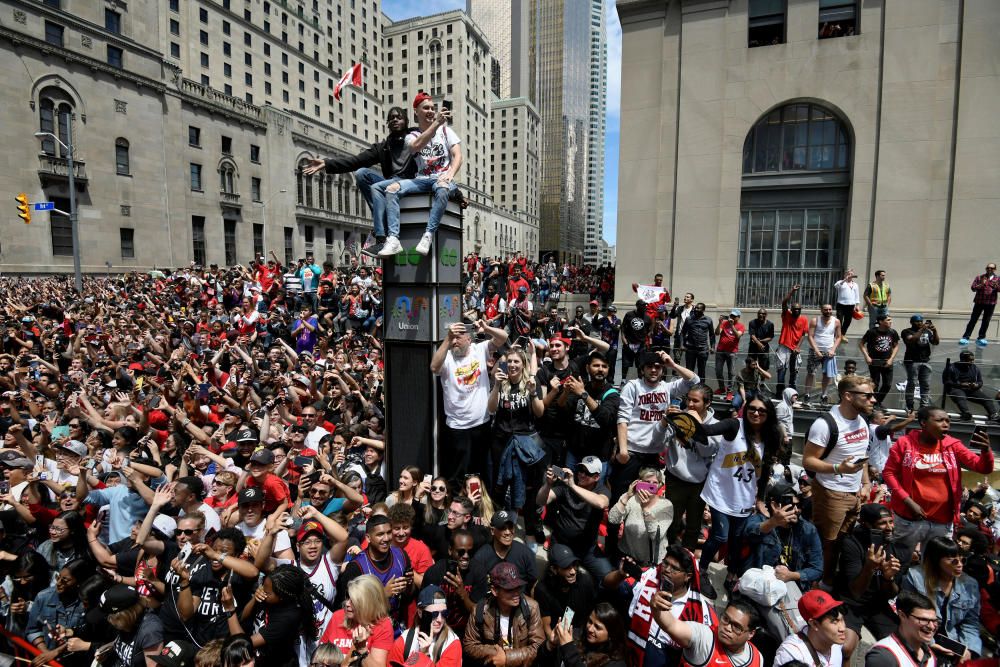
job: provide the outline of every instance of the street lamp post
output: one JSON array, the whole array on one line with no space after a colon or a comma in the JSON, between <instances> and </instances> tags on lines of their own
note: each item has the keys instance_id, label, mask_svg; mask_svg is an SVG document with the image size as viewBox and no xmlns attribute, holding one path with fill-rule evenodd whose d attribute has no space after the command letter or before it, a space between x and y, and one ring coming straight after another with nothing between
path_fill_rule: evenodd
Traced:
<instances>
[{"instance_id":1,"label":"street lamp post","mask_svg":"<svg viewBox=\"0 0 1000 667\"><path fill-rule=\"evenodd\" d=\"M62 142L55 134L48 132L37 132L33 135L38 138L50 137L62 146L67 156L71 230L72 238L75 288L78 295L82 295L83 290L82 281L79 233L75 189L75 175L73 154L72 121L71 114L66 113L67 143Z\"/></svg>"}]
</instances>

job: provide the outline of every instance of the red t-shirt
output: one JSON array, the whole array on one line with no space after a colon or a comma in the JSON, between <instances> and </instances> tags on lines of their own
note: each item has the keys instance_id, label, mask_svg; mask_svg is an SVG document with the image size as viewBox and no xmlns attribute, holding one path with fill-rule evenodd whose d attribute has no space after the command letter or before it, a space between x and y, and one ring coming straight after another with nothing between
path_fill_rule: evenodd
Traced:
<instances>
[{"instance_id":1,"label":"red t-shirt","mask_svg":"<svg viewBox=\"0 0 1000 667\"><path fill-rule=\"evenodd\" d=\"M925 511L927 519L935 523L950 524L953 519L953 506L947 471L941 451L940 441L930 448L920 445L914 446L913 479L913 488L911 496Z\"/></svg>"},{"instance_id":2,"label":"red t-shirt","mask_svg":"<svg viewBox=\"0 0 1000 667\"><path fill-rule=\"evenodd\" d=\"M266 514L272 513L284 500L290 500L290 493L287 484L281 479L272 473L268 473L264 480L262 487L265 497L265 501L264 510ZM254 477L249 476L246 481L245 487L250 488L260 486Z\"/></svg>"},{"instance_id":3,"label":"red t-shirt","mask_svg":"<svg viewBox=\"0 0 1000 667\"><path fill-rule=\"evenodd\" d=\"M782 326L779 338L779 344L793 350L797 349L801 340L806 334L808 330L808 319L804 316L800 315L796 317L789 310L785 310L782 314L781 319Z\"/></svg>"},{"instance_id":4,"label":"red t-shirt","mask_svg":"<svg viewBox=\"0 0 1000 667\"><path fill-rule=\"evenodd\" d=\"M335 645L346 655L351 651L353 644L352 633L350 629L344 627L345 612L341 609L334 612L321 639L321 643L331 643ZM375 649L381 649L387 652L392 649L394 635L390 619L386 617L375 623L371 629L371 633L367 647L368 651Z\"/></svg>"},{"instance_id":5,"label":"red t-shirt","mask_svg":"<svg viewBox=\"0 0 1000 667\"><path fill-rule=\"evenodd\" d=\"M734 353L738 352L739 339L736 334L737 331L742 335L745 331L745 327L740 323L733 323L727 320L723 322L720 331L717 347L717 351L724 352Z\"/></svg>"}]
</instances>

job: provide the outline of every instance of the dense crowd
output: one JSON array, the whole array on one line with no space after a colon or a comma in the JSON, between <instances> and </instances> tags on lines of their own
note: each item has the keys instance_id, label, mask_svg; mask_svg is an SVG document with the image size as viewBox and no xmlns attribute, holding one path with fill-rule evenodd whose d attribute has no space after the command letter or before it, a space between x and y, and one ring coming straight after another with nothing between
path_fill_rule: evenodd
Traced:
<instances>
[{"instance_id":1,"label":"dense crowd","mask_svg":"<svg viewBox=\"0 0 1000 667\"><path fill-rule=\"evenodd\" d=\"M0 355L0 615L10 653L21 641L33 646L33 664L190 667L272 665L484 665L503 666L841 665L857 652L864 628L878 641L864 658L872 667L981 660L991 665L999 616L997 492L986 483L965 489L960 469L992 473L993 457L985 432L964 443L949 434L948 413L925 404L903 423L873 409L877 396L871 378L851 372L831 378L831 407L808 428L801 467L791 463L791 402L770 400L759 388L771 355L758 349L742 382L720 377L717 390L705 384L700 338L736 335L739 314L706 327L703 303L672 301L660 278L637 289L637 305L620 320L613 303L614 272L524 259L466 257L465 313L439 345L428 370L440 378L444 409L436 475L413 465L387 471L386 451L407 434L385 434L380 271L356 262L338 268L306 257L286 268L273 255L242 266L185 268L86 280L79 296L64 278L0 279L5 330ZM588 294L589 304L567 312L560 299L568 292ZM734 402L732 414L715 413L722 393ZM792 290L781 315L795 318ZM619 350L625 378L614 381Z\"/></svg>"}]
</instances>

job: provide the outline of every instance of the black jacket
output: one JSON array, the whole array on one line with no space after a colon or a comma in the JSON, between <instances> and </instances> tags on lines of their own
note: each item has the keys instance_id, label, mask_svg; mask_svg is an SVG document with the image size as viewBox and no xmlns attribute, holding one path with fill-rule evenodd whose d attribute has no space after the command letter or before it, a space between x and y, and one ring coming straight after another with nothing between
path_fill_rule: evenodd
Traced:
<instances>
[{"instance_id":1,"label":"black jacket","mask_svg":"<svg viewBox=\"0 0 1000 667\"><path fill-rule=\"evenodd\" d=\"M352 172L360 168L379 164L381 168L381 173L387 178L398 176L402 178L412 178L416 173L416 164L413 155L409 155L402 170L398 173L394 172L394 156L398 156L407 151L405 144L405 136L414 128L408 128L405 132L398 135L389 135L379 143L371 144L367 149L353 156L325 158L326 171L330 173L341 173Z\"/></svg>"}]
</instances>

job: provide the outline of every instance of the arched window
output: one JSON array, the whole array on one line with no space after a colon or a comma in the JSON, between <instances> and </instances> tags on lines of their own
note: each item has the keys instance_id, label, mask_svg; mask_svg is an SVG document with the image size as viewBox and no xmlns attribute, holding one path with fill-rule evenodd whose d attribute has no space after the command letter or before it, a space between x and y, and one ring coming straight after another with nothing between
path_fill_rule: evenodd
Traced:
<instances>
[{"instance_id":1,"label":"arched window","mask_svg":"<svg viewBox=\"0 0 1000 667\"><path fill-rule=\"evenodd\" d=\"M850 159L849 137L841 121L829 110L816 104L796 103L773 110L758 122L747 136L743 152L743 174L797 171L847 170Z\"/></svg>"},{"instance_id":2,"label":"arched window","mask_svg":"<svg viewBox=\"0 0 1000 667\"><path fill-rule=\"evenodd\" d=\"M843 274L847 225L846 213L850 189L851 135L848 127L834 111L816 103L794 102L770 111L755 124L748 134L744 146L736 298L737 305L749 307L778 305L793 283L803 285L797 297L805 306L814 307L830 301L833 283Z\"/></svg>"},{"instance_id":3,"label":"arched window","mask_svg":"<svg viewBox=\"0 0 1000 667\"><path fill-rule=\"evenodd\" d=\"M123 138L117 138L115 144L115 153L116 173L119 175L130 175L129 141Z\"/></svg>"},{"instance_id":4,"label":"arched window","mask_svg":"<svg viewBox=\"0 0 1000 667\"><path fill-rule=\"evenodd\" d=\"M227 162L222 164L219 169L220 179L220 188L222 192L229 194L238 194L235 187L236 179L235 167L232 164Z\"/></svg>"},{"instance_id":5,"label":"arched window","mask_svg":"<svg viewBox=\"0 0 1000 667\"><path fill-rule=\"evenodd\" d=\"M62 142L68 145L70 141L69 132L69 124L72 119L74 111L71 99L63 90L55 87L46 87L39 93L39 128L41 132L47 132L57 135ZM44 137L41 142L42 149L45 154L52 156L66 157L64 148L50 137Z\"/></svg>"}]
</instances>

